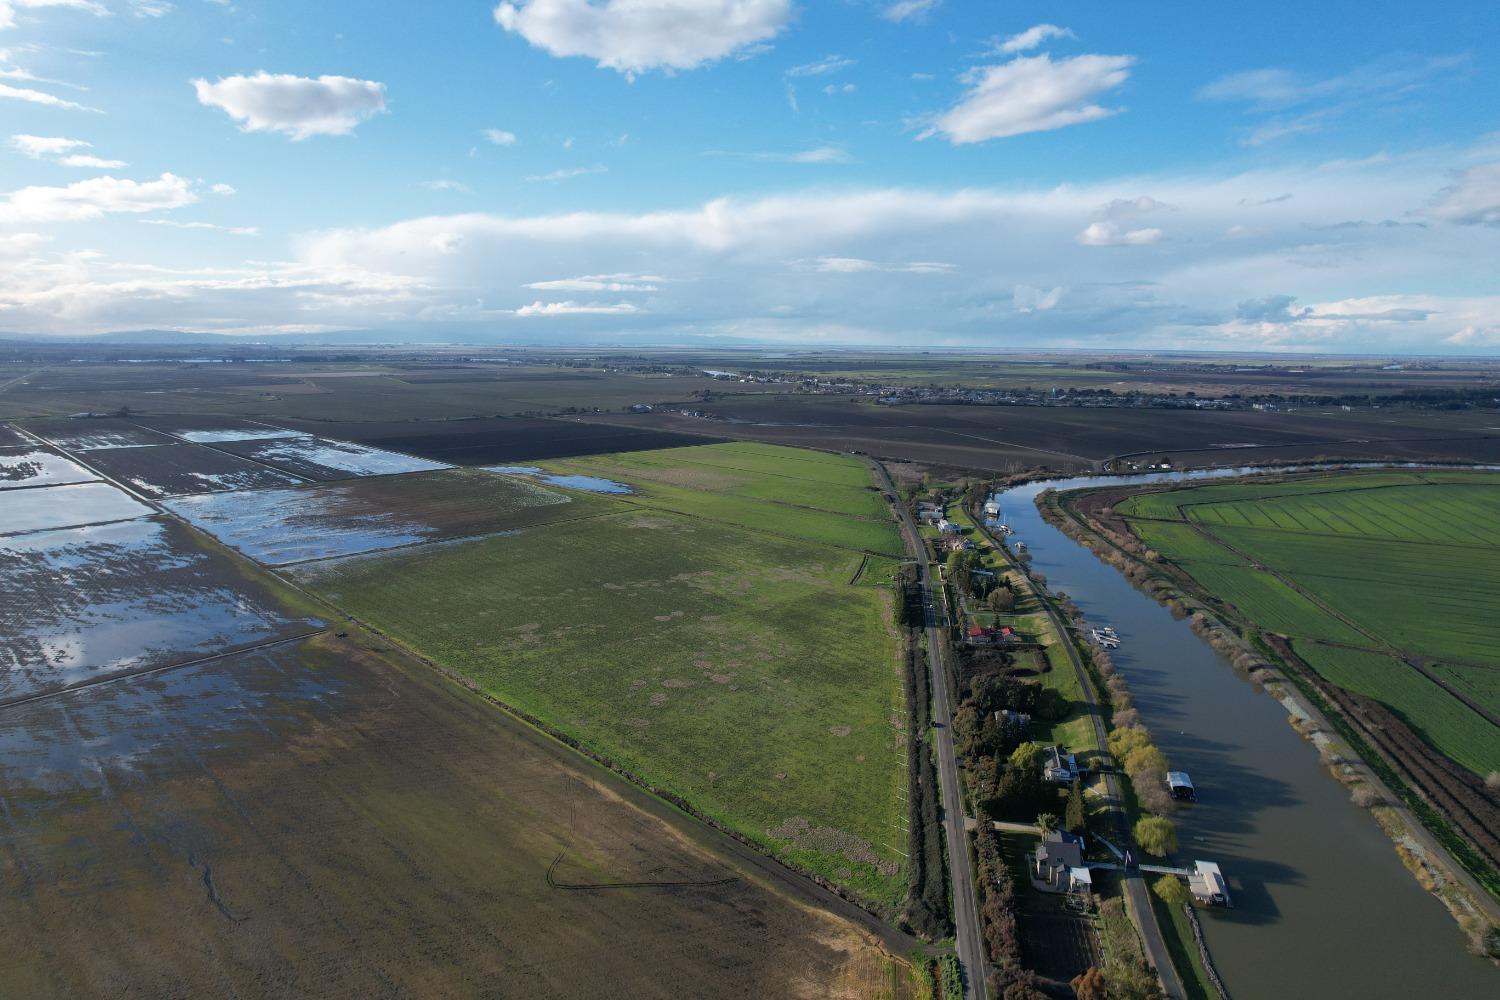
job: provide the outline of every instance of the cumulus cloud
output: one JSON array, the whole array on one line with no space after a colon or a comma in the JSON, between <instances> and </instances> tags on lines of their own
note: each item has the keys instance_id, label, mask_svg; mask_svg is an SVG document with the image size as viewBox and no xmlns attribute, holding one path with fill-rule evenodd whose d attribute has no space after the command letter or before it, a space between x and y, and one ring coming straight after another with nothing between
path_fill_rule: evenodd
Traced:
<instances>
[{"instance_id":1,"label":"cumulus cloud","mask_svg":"<svg viewBox=\"0 0 1500 1000\"><path fill-rule=\"evenodd\" d=\"M515 145L519 138L512 132L496 128L488 128L482 131L485 139L493 145L505 147Z\"/></svg>"},{"instance_id":2,"label":"cumulus cloud","mask_svg":"<svg viewBox=\"0 0 1500 1000\"><path fill-rule=\"evenodd\" d=\"M1085 55L1054 61L1047 54L1018 58L1000 65L976 68L964 77L971 88L953 108L935 117L921 138L940 134L956 145L979 142L1099 120L1118 113L1120 108L1107 108L1093 102L1094 98L1125 83L1135 59L1131 56Z\"/></svg>"},{"instance_id":3,"label":"cumulus cloud","mask_svg":"<svg viewBox=\"0 0 1500 1000\"><path fill-rule=\"evenodd\" d=\"M363 122L386 109L385 84L341 76L324 75L315 79L283 74L270 74L263 70L251 76L229 76L212 83L202 79L192 81L199 101L206 106L220 108L241 124L242 131L273 131L285 134L298 141L317 135L347 135Z\"/></svg>"},{"instance_id":4,"label":"cumulus cloud","mask_svg":"<svg viewBox=\"0 0 1500 1000\"><path fill-rule=\"evenodd\" d=\"M1149 245L1160 241L1165 233L1159 228L1124 229L1112 221L1101 221L1092 223L1079 233L1076 239L1079 244L1092 247L1112 247Z\"/></svg>"},{"instance_id":5,"label":"cumulus cloud","mask_svg":"<svg viewBox=\"0 0 1500 1000\"><path fill-rule=\"evenodd\" d=\"M1076 39L1077 37L1071 30L1051 24L1042 23L1000 41L995 46L997 53L1008 55L1029 51L1052 39Z\"/></svg>"},{"instance_id":6,"label":"cumulus cloud","mask_svg":"<svg viewBox=\"0 0 1500 1000\"><path fill-rule=\"evenodd\" d=\"M198 199L189 181L165 172L156 180L142 182L105 177L81 181L62 187L32 186L15 191L0 201L0 224L67 222L91 220L110 214L151 212L176 208L191 204Z\"/></svg>"},{"instance_id":7,"label":"cumulus cloud","mask_svg":"<svg viewBox=\"0 0 1500 1000\"><path fill-rule=\"evenodd\" d=\"M612 293L635 292L655 292L665 279L655 275L624 273L589 275L572 278L527 282L524 287L535 290L570 292L608 292Z\"/></svg>"},{"instance_id":8,"label":"cumulus cloud","mask_svg":"<svg viewBox=\"0 0 1500 1000\"><path fill-rule=\"evenodd\" d=\"M536 301L515 310L515 314L520 317L554 316L605 315L625 315L640 312L639 306L629 303L592 304L569 301L555 302L546 302Z\"/></svg>"},{"instance_id":9,"label":"cumulus cloud","mask_svg":"<svg viewBox=\"0 0 1500 1000\"><path fill-rule=\"evenodd\" d=\"M492 12L499 27L558 57L588 57L602 67L633 75L655 69L688 70L723 58L774 38L788 23L792 14L791 0L655 0L649 3L632 0L521 0L500 3Z\"/></svg>"},{"instance_id":10,"label":"cumulus cloud","mask_svg":"<svg viewBox=\"0 0 1500 1000\"><path fill-rule=\"evenodd\" d=\"M713 199L640 212L563 211L525 215L458 212L407 219L390 225L302 234L291 243L289 263L251 263L219 271L150 269L144 262L81 257L50 245L18 245L0 268L0 330L73 333L158 326L204 329L349 328L406 331L434 328L477 337L610 338L684 342L707 336L790 343L1106 347L1124 342L1154 348L1484 351L1481 340L1500 323L1500 295L1448 295L1457 280L1477 283L1493 250L1494 228L1458 225L1329 227L1354 219L1401 218L1454 180L1452 149L1392 162L1258 170L1244 174L1142 175L1083 184L954 189L811 187L755 197ZM1126 234L1166 217L1170 205L1172 243L1192 253L1082 247L1076 237L1085 222L1110 222ZM638 302L637 312L567 313L569 307L606 308ZM1254 239L1224 240L1227 229L1254 220ZM1279 192L1295 196L1272 206L1247 207ZM1277 294L1288 300L1240 307ZM1392 286L1413 294L1378 298Z\"/></svg>"},{"instance_id":11,"label":"cumulus cloud","mask_svg":"<svg viewBox=\"0 0 1500 1000\"><path fill-rule=\"evenodd\" d=\"M880 15L887 20L898 23L910 20L920 20L924 18L941 4L942 0L898 0L887 5L880 11Z\"/></svg>"},{"instance_id":12,"label":"cumulus cloud","mask_svg":"<svg viewBox=\"0 0 1500 1000\"><path fill-rule=\"evenodd\" d=\"M1432 218L1467 225L1500 226L1500 161L1472 167L1463 172L1456 183L1440 191L1426 212Z\"/></svg>"}]
</instances>

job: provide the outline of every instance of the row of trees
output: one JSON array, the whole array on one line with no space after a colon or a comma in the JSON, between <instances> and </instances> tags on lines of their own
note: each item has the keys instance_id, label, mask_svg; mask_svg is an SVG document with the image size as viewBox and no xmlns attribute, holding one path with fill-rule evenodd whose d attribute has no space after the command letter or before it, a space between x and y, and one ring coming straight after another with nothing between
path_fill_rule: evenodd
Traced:
<instances>
[{"instance_id":1,"label":"row of trees","mask_svg":"<svg viewBox=\"0 0 1500 1000\"><path fill-rule=\"evenodd\" d=\"M989 959L994 969L990 993L1005 1000L1044 1000L1046 995L1040 988L1036 974L1023 967L1017 919L1017 903L1013 878L1004 861L998 838L989 824L981 824L976 833L975 844L983 935Z\"/></svg>"}]
</instances>

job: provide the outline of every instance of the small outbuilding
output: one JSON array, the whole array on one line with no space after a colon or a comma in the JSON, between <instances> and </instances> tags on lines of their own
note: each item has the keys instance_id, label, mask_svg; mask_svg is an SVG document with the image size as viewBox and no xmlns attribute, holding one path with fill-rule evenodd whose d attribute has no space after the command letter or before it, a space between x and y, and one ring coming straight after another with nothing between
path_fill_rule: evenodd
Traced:
<instances>
[{"instance_id":1,"label":"small outbuilding","mask_svg":"<svg viewBox=\"0 0 1500 1000\"><path fill-rule=\"evenodd\" d=\"M1185 801L1196 801L1196 791L1187 772L1173 771L1166 774L1166 781L1168 789L1174 799Z\"/></svg>"}]
</instances>

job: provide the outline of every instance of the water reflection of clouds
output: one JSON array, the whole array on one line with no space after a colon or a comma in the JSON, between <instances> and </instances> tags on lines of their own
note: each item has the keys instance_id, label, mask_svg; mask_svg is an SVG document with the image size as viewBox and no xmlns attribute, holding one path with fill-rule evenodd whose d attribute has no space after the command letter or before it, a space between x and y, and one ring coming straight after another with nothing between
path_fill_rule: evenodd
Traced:
<instances>
[{"instance_id":1,"label":"water reflection of clouds","mask_svg":"<svg viewBox=\"0 0 1500 1000\"><path fill-rule=\"evenodd\" d=\"M151 519L0 538L0 701L62 688L98 677L209 654L302 631L306 626L287 617L270 593L238 578L231 567L194 544L185 528L173 522Z\"/></svg>"}]
</instances>

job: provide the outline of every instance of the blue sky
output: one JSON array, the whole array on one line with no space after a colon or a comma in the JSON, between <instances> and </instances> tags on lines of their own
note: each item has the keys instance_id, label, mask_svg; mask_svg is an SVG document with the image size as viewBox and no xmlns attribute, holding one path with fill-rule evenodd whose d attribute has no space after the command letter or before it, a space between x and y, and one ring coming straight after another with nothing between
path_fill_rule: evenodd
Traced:
<instances>
[{"instance_id":1,"label":"blue sky","mask_svg":"<svg viewBox=\"0 0 1500 1000\"><path fill-rule=\"evenodd\" d=\"M253 333L364 329L507 341L803 343L813 345L1141 348L1495 353L1500 343L1500 65L1500 15L1492 3L1449 2L1439 19L1415 4L994 3L953 0L523 0L429 4L186 0L0 0L0 330L68 335L144 327Z\"/></svg>"}]
</instances>

